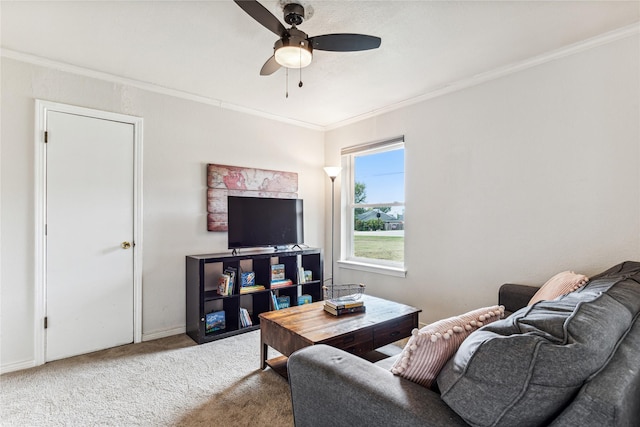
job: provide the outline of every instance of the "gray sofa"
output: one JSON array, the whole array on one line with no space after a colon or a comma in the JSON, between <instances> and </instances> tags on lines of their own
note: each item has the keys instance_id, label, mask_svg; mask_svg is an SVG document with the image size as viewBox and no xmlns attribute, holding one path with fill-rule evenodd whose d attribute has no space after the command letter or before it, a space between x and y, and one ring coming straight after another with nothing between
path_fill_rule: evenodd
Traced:
<instances>
[{"instance_id":1,"label":"gray sofa","mask_svg":"<svg viewBox=\"0 0 640 427\"><path fill-rule=\"evenodd\" d=\"M563 426L640 426L640 277L640 263L628 261L620 264L592 278L585 287L552 301L542 301L530 307L525 305L538 288L519 285L502 285L498 300L513 314L471 333L438 376L438 390L429 389L394 375L388 370L393 360L387 359L373 363L332 347L321 345L305 348L291 355L288 365L295 423L297 427L310 426L529 426L540 425Z\"/></svg>"}]
</instances>

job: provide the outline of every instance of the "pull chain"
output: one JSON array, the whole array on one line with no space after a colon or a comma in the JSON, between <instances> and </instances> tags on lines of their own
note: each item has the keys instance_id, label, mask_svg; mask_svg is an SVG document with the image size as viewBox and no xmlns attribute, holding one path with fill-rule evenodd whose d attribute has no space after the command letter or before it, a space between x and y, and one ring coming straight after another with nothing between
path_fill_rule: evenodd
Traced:
<instances>
[{"instance_id":1,"label":"pull chain","mask_svg":"<svg viewBox=\"0 0 640 427\"><path fill-rule=\"evenodd\" d=\"M286 85L285 92L286 96L284 97L288 98L289 95L288 90L288 68L285 67L286 73Z\"/></svg>"},{"instance_id":2,"label":"pull chain","mask_svg":"<svg viewBox=\"0 0 640 427\"><path fill-rule=\"evenodd\" d=\"M298 83L299 88L302 88L303 84L302 79L302 65L301 67L302 60L301 55L302 57L301 51L302 53L302 49L299 49L299 56L300 54L299 61L299 85ZM301 46L303 46L303 44L301 41Z\"/></svg>"}]
</instances>

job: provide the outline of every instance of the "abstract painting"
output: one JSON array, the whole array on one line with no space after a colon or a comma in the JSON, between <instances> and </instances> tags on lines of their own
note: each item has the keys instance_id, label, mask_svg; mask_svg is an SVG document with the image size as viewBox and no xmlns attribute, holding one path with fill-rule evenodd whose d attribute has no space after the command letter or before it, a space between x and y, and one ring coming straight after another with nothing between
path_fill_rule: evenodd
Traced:
<instances>
[{"instance_id":1,"label":"abstract painting","mask_svg":"<svg viewBox=\"0 0 640 427\"><path fill-rule=\"evenodd\" d=\"M298 184L298 177L297 173L232 166L207 164L207 231L227 231L227 196L265 197L280 198L297 198Z\"/></svg>"}]
</instances>

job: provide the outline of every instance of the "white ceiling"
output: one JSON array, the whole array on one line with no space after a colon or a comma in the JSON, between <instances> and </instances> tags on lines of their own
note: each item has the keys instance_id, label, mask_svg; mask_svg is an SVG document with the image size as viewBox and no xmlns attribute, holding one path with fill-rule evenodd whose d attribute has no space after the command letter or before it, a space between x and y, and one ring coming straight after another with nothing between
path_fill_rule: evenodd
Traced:
<instances>
[{"instance_id":1,"label":"white ceiling","mask_svg":"<svg viewBox=\"0 0 640 427\"><path fill-rule=\"evenodd\" d=\"M321 127L328 127L427 94L487 72L520 63L525 60L640 21L640 1L347 1L303 0L302 4L313 9L313 16L299 27L310 36L344 32L369 34L382 37L382 46L376 50L347 53L315 51L312 65L302 70L303 88L298 88L298 70L289 71L289 99L285 98L286 81L284 68L267 77L258 75L261 66L272 54L276 36L252 19L231 0L186 1L1 1L1 44L4 52L27 54L199 96L236 108L264 113ZM261 0L262 4L282 21L282 10L279 0Z\"/></svg>"}]
</instances>

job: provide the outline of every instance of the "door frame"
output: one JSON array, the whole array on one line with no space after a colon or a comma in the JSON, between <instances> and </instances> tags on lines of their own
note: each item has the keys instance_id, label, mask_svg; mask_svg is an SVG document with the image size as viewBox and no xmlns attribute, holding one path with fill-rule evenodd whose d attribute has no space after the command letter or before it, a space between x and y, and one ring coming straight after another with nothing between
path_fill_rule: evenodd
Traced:
<instances>
[{"instance_id":1,"label":"door frame","mask_svg":"<svg viewBox=\"0 0 640 427\"><path fill-rule=\"evenodd\" d=\"M44 325L47 304L46 297L46 240L45 231L47 202L46 197L47 180L46 168L47 164L45 138L45 131L47 127L47 113L53 111L131 124L134 128L134 157L133 208L134 212L133 225L133 240L134 244L133 259L133 292L134 344L142 341L142 297L143 203L142 193L143 189L142 168L143 118L36 99L35 103L34 162L35 225L34 230L35 243L34 266L34 361L36 366L45 364L45 355L46 337Z\"/></svg>"}]
</instances>

